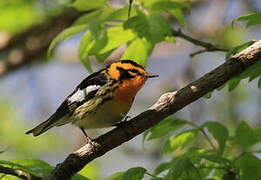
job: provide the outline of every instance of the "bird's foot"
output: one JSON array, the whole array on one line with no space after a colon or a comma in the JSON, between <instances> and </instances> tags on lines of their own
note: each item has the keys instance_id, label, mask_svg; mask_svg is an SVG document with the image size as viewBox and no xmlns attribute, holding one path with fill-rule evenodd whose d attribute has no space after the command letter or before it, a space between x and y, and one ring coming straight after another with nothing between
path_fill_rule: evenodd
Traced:
<instances>
[{"instance_id":1,"label":"bird's foot","mask_svg":"<svg viewBox=\"0 0 261 180\"><path fill-rule=\"evenodd\" d=\"M87 134L84 129L85 128L80 128L84 135L87 141L87 144L90 144L93 148L94 146L94 142L92 140Z\"/></svg>"}]
</instances>

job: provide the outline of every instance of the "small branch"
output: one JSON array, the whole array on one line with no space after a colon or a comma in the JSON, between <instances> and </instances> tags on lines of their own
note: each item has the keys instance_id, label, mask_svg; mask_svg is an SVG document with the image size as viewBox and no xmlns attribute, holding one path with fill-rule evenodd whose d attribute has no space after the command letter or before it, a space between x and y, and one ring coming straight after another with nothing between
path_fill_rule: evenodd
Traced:
<instances>
[{"instance_id":1,"label":"small branch","mask_svg":"<svg viewBox=\"0 0 261 180\"><path fill-rule=\"evenodd\" d=\"M29 180L41 180L42 178L35 176L29 173L25 172L22 170L9 168L9 167L0 166L0 173L2 173L6 175L10 175L15 176L22 179Z\"/></svg>"},{"instance_id":2,"label":"small branch","mask_svg":"<svg viewBox=\"0 0 261 180\"><path fill-rule=\"evenodd\" d=\"M203 50L200 50L189 55L192 57L193 57L201 53L208 52L218 51L227 52L228 50L229 49L221 48L220 48L210 43L199 40L191 37L185 34L180 30L178 30L172 29L172 32L173 36L179 37L188 41L196 45L200 46L204 48Z\"/></svg>"},{"instance_id":3,"label":"small branch","mask_svg":"<svg viewBox=\"0 0 261 180\"><path fill-rule=\"evenodd\" d=\"M78 150L70 154L62 163L57 165L55 169L47 176L43 178L46 180L61 180L59 179L67 180L69 179L91 161L103 155L109 151L132 139L146 130L156 125L162 120L172 114L180 110L189 104L195 101L211 91L219 87L235 76L238 75L255 63L261 60L261 39L248 48L237 54L231 57L231 59L226 62L197 80L189 84L185 87L179 90L179 91L163 94L155 104L146 111L126 122L122 123L122 125L93 140L92 144L87 144Z\"/></svg>"}]
</instances>

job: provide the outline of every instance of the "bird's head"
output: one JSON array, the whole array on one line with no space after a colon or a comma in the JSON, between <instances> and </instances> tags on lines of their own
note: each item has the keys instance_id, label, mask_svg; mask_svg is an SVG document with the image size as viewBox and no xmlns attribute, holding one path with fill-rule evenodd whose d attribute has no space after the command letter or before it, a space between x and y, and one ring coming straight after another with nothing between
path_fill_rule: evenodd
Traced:
<instances>
[{"instance_id":1,"label":"bird's head","mask_svg":"<svg viewBox=\"0 0 261 180\"><path fill-rule=\"evenodd\" d=\"M123 60L115 62L108 66L107 71L108 75L113 79L121 82L122 83L138 84L144 84L147 79L150 78L155 77L159 77L156 75L152 75L147 72L142 66L131 60Z\"/></svg>"}]
</instances>

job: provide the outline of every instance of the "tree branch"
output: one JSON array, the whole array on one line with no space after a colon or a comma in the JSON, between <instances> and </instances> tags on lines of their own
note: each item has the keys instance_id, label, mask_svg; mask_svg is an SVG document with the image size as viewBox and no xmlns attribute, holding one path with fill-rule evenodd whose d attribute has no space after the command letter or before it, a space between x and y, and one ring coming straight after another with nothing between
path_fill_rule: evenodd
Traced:
<instances>
[{"instance_id":1,"label":"tree branch","mask_svg":"<svg viewBox=\"0 0 261 180\"><path fill-rule=\"evenodd\" d=\"M42 179L42 178L35 176L29 173L25 172L22 170L9 168L9 167L0 166L0 173L2 173L6 175L12 175L22 179L29 180L38 180Z\"/></svg>"},{"instance_id":2,"label":"tree branch","mask_svg":"<svg viewBox=\"0 0 261 180\"><path fill-rule=\"evenodd\" d=\"M33 26L26 31L13 37L6 46L0 48L2 57L3 56L4 60L0 61L0 77L9 73L19 68L29 64L35 60L40 60L40 58L46 51L51 41L64 29L72 24L76 18L78 18L82 13L77 12L71 9L66 9L63 13L44 22L38 25Z\"/></svg>"},{"instance_id":3,"label":"tree branch","mask_svg":"<svg viewBox=\"0 0 261 180\"><path fill-rule=\"evenodd\" d=\"M172 32L173 36L179 37L188 41L196 45L200 46L204 48L203 50L200 50L190 54L191 57L195 57L194 56L199 54L202 53L206 52L221 51L226 52L229 50L227 49L218 47L210 43L199 40L191 37L185 34L180 30L178 30L172 29Z\"/></svg>"},{"instance_id":4,"label":"tree branch","mask_svg":"<svg viewBox=\"0 0 261 180\"><path fill-rule=\"evenodd\" d=\"M151 107L146 111L140 114L134 118L126 122L122 123L122 125L93 140L92 144L87 144L78 150L69 155L62 163L57 165L55 169L47 176L43 179L52 180L58 180L62 179L65 180L69 179L91 161L103 155L107 152L140 134L146 130L152 127L168 116L180 110L189 104L193 102L227 82L231 78L241 73L259 60L261 60L261 39L248 48L236 55L226 62L197 80L189 84L185 87L179 90L179 91L167 93L161 96L159 100Z\"/></svg>"}]
</instances>

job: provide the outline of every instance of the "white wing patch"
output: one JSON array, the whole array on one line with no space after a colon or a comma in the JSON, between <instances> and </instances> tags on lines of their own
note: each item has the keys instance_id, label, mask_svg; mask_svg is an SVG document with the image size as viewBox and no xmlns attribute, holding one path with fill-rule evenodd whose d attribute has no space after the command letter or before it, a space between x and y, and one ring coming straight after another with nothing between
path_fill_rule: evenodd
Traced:
<instances>
[{"instance_id":1,"label":"white wing patch","mask_svg":"<svg viewBox=\"0 0 261 180\"><path fill-rule=\"evenodd\" d=\"M71 102L80 102L84 100L87 95L91 92L96 90L100 88L100 86L98 85L91 85L86 88L81 90L79 88L68 100Z\"/></svg>"}]
</instances>

